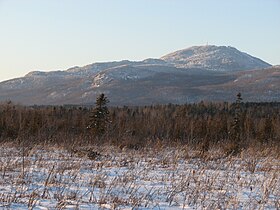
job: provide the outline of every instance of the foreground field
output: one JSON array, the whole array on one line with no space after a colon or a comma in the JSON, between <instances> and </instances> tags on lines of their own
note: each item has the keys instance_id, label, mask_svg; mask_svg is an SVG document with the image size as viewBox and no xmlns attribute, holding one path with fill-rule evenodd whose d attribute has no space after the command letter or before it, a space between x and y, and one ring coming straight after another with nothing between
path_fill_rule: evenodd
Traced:
<instances>
[{"instance_id":1,"label":"foreground field","mask_svg":"<svg viewBox=\"0 0 280 210\"><path fill-rule=\"evenodd\" d=\"M247 150L237 157L223 157L219 151L210 151L206 154L200 154L187 147L173 148L159 148L139 150L131 150L105 146L101 148L95 147L68 149L56 147L37 146L32 148L25 148L24 152L21 148L9 145L1 145L0 150L0 208L28 209L280 209L280 166L279 157L271 151L260 152Z\"/></svg>"}]
</instances>

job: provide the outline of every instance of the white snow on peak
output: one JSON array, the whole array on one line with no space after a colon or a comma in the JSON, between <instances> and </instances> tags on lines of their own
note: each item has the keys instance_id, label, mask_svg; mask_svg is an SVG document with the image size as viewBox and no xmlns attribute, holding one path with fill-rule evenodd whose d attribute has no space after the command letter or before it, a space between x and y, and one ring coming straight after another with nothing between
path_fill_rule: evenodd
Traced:
<instances>
[{"instance_id":1,"label":"white snow on peak","mask_svg":"<svg viewBox=\"0 0 280 210\"><path fill-rule=\"evenodd\" d=\"M196 46L174 52L164 56L161 59L177 67L184 68L200 68L212 70L224 71L241 70L256 69L265 68L271 66L271 65L259 59L240 51L233 47L229 46L223 46L208 45L204 46Z\"/></svg>"}]
</instances>

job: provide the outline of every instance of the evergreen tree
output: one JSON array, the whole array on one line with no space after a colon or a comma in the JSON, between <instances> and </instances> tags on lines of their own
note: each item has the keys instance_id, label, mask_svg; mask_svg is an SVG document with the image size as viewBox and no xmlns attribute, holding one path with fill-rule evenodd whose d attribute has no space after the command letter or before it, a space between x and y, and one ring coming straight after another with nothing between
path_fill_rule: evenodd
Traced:
<instances>
[{"instance_id":1,"label":"evergreen tree","mask_svg":"<svg viewBox=\"0 0 280 210\"><path fill-rule=\"evenodd\" d=\"M235 106L235 115L233 124L233 128L235 136L235 137L238 141L240 140L241 126L241 106L240 106L242 101L241 94L240 92L239 94L238 92L236 101Z\"/></svg>"},{"instance_id":2,"label":"evergreen tree","mask_svg":"<svg viewBox=\"0 0 280 210\"><path fill-rule=\"evenodd\" d=\"M107 124L109 121L109 112L107 106L107 105L109 102L109 101L106 96L103 93L99 95L96 100L95 107L92 111L91 115L90 116L90 125L87 127L91 129L95 136L100 137L104 134L106 130Z\"/></svg>"},{"instance_id":3,"label":"evergreen tree","mask_svg":"<svg viewBox=\"0 0 280 210\"><path fill-rule=\"evenodd\" d=\"M241 111L241 106L242 100L241 93L238 93L237 96L236 102L234 107L235 111L235 115L233 124L232 125L233 134L234 148L232 148L233 155L234 154L236 154L240 152L242 148L241 135L242 131L241 126L242 128Z\"/></svg>"}]
</instances>

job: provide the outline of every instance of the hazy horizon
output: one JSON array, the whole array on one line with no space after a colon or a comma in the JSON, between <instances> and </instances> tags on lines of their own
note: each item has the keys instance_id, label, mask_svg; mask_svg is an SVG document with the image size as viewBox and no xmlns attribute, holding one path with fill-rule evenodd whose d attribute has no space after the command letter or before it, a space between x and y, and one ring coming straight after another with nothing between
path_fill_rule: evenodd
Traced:
<instances>
[{"instance_id":1,"label":"hazy horizon","mask_svg":"<svg viewBox=\"0 0 280 210\"><path fill-rule=\"evenodd\" d=\"M54 0L45 1L31 0L26 1L14 0L0 0L0 23L1 27L0 40L0 53L1 59L0 66L1 74L0 81L23 76L31 71L40 70L44 71L57 70L65 70L74 66L83 66L91 63L124 60L142 60L148 58L159 58L168 53L196 45L219 45L232 46L243 52L259 58L273 65L280 65L279 53L280 49L279 39L280 35L280 1L274 0L263 1L259 0L237 1L232 2L219 0L211 1L156 0L131 1L125 0L115 1L111 0L105 1L85 0L81 1L67 0L58 1Z\"/></svg>"}]
</instances>

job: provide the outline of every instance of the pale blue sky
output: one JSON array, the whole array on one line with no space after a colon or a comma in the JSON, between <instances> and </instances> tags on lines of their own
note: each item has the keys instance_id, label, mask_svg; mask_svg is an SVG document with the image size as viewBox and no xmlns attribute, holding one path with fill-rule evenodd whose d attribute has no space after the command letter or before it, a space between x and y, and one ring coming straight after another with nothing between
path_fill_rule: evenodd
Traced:
<instances>
[{"instance_id":1,"label":"pale blue sky","mask_svg":"<svg viewBox=\"0 0 280 210\"><path fill-rule=\"evenodd\" d=\"M229 45L262 59L272 64L280 64L280 0L137 0L0 0L0 81L16 77L20 77L33 70L63 70L75 66L81 66L95 62L127 59L132 60L142 60L150 57L158 58L168 53L195 45L203 45L207 43L215 45Z\"/></svg>"}]
</instances>

